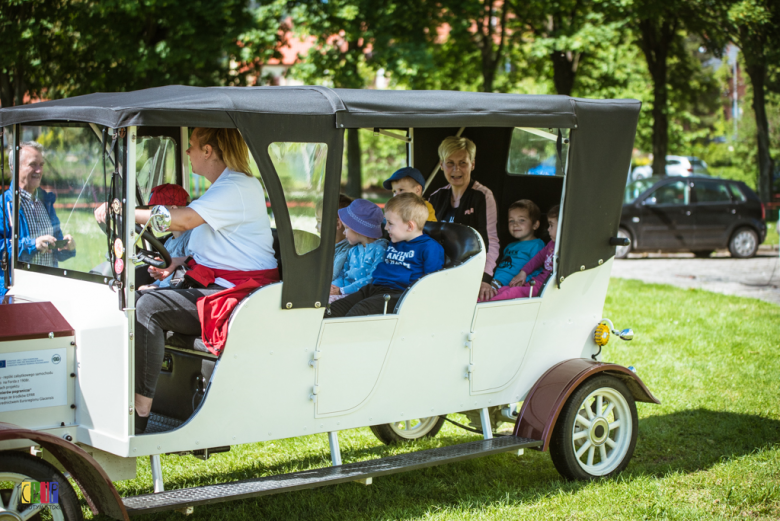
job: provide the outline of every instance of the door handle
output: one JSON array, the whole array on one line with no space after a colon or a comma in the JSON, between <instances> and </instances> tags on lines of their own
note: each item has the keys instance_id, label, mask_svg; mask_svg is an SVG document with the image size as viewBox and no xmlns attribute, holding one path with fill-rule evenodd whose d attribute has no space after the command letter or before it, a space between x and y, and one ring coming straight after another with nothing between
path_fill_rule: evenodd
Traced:
<instances>
[{"instance_id":1,"label":"door handle","mask_svg":"<svg viewBox=\"0 0 780 521\"><path fill-rule=\"evenodd\" d=\"M689 209L687 212L686 210L686 215L689 216L691 215L691 211Z\"/></svg>"},{"instance_id":2,"label":"door handle","mask_svg":"<svg viewBox=\"0 0 780 521\"><path fill-rule=\"evenodd\" d=\"M734 209L732 209L731 212L732 214L736 214L736 210Z\"/></svg>"}]
</instances>

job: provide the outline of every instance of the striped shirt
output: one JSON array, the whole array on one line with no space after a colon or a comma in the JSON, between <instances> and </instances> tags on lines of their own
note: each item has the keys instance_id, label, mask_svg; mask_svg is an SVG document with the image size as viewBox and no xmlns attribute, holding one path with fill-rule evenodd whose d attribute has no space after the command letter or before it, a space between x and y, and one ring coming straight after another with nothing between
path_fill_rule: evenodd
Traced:
<instances>
[{"instance_id":1,"label":"striped shirt","mask_svg":"<svg viewBox=\"0 0 780 521\"><path fill-rule=\"evenodd\" d=\"M44 235L54 235L54 231L50 217L42 201L39 197L38 189L33 195L24 190L20 190L20 202L21 210L24 214L28 223L31 238L35 239ZM30 261L31 264L56 267L54 255L51 249L35 254Z\"/></svg>"}]
</instances>

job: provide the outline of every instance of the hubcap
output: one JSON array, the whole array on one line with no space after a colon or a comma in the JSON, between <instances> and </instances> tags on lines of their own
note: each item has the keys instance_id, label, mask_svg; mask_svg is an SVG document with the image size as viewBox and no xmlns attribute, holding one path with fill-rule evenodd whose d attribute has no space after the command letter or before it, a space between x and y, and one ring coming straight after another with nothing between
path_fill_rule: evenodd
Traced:
<instances>
[{"instance_id":1,"label":"hubcap","mask_svg":"<svg viewBox=\"0 0 780 521\"><path fill-rule=\"evenodd\" d=\"M630 245L628 246L617 246L616 249L616 256L623 256L630 251ZM630 238L624 231L619 229L617 235L620 238Z\"/></svg>"},{"instance_id":2,"label":"hubcap","mask_svg":"<svg viewBox=\"0 0 780 521\"><path fill-rule=\"evenodd\" d=\"M27 504L22 502L22 482L35 480L28 476L18 473L4 472L0 472L0 483L2 483L4 488L0 490L0 521L18 521L28 519L37 513L45 510L49 510L52 519L56 521L64 521L64 516L63 511L58 508L54 508L48 509L47 506L40 504ZM5 488L9 485L13 488Z\"/></svg>"},{"instance_id":3,"label":"hubcap","mask_svg":"<svg viewBox=\"0 0 780 521\"><path fill-rule=\"evenodd\" d=\"M733 239L734 243L734 248L740 256L746 256L751 254L755 247L755 238L752 233L746 231L742 231L737 234Z\"/></svg>"},{"instance_id":4,"label":"hubcap","mask_svg":"<svg viewBox=\"0 0 780 521\"><path fill-rule=\"evenodd\" d=\"M433 417L407 420L396 422L389 424L390 428L399 436L406 439L417 439L426 436L435 426L438 421L438 417Z\"/></svg>"},{"instance_id":5,"label":"hubcap","mask_svg":"<svg viewBox=\"0 0 780 521\"><path fill-rule=\"evenodd\" d=\"M633 420L630 407L624 396L613 387L604 387L591 392L579 406L572 429L571 443L577 462L584 471L593 476L607 475L619 466L628 453L632 437Z\"/></svg>"}]
</instances>

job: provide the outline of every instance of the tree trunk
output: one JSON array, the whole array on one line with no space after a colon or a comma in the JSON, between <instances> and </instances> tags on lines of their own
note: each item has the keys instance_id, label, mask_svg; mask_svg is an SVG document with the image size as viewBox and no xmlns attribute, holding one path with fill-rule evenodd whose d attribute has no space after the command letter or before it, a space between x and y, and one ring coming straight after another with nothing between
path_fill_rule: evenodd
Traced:
<instances>
[{"instance_id":1,"label":"tree trunk","mask_svg":"<svg viewBox=\"0 0 780 521\"><path fill-rule=\"evenodd\" d=\"M666 162L665 157L668 151L668 117L667 66L668 52L676 31L676 21L667 21L641 20L639 26L641 35L640 44L646 59L649 71L653 80L653 107L652 111L653 121L653 175L661 176L666 174Z\"/></svg>"},{"instance_id":2,"label":"tree trunk","mask_svg":"<svg viewBox=\"0 0 780 521\"><path fill-rule=\"evenodd\" d=\"M746 69L753 88L753 96L752 107L754 111L756 126L756 134L758 149L758 174L757 185L759 198L764 202L770 202L772 195L772 181L773 162L770 154L769 131L765 103L765 86L767 71L766 61L762 63L747 65Z\"/></svg>"},{"instance_id":3,"label":"tree trunk","mask_svg":"<svg viewBox=\"0 0 780 521\"><path fill-rule=\"evenodd\" d=\"M550 56L553 64L553 78L557 94L562 95L571 95L575 79L579 61L581 58L581 53L576 53L569 51L559 51L557 50L552 52Z\"/></svg>"},{"instance_id":4,"label":"tree trunk","mask_svg":"<svg viewBox=\"0 0 780 521\"><path fill-rule=\"evenodd\" d=\"M359 129L353 129L347 130L347 172L346 195L355 198L362 198L362 180L361 157L361 148L359 136Z\"/></svg>"}]
</instances>

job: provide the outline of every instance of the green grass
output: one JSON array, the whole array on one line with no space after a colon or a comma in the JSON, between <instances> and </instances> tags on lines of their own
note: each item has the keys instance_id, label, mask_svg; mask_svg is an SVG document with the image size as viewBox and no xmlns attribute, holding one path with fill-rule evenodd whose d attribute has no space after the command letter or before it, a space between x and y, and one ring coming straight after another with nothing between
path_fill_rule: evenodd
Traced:
<instances>
[{"instance_id":1,"label":"green grass","mask_svg":"<svg viewBox=\"0 0 780 521\"><path fill-rule=\"evenodd\" d=\"M780 374L780 307L755 300L613 278L604 312L619 328L634 327L637 337L629 343L612 340L605 349L604 360L637 367L638 374L662 403L658 405L638 404L640 435L631 465L617 478L586 483L564 481L554 469L548 454L529 450L522 457L505 454L376 479L371 487L353 483L196 508L191 520L386 519L475 520L512 519L716 519L746 517L765 519L780 519L780 391L776 375ZM241 446L203 462L187 455L161 457L168 490L282 473L330 465L326 435L314 435L301 438ZM340 438L345 463L479 439L448 424L436 438L401 447L385 448L365 429L342 432ZM140 458L136 480L116 483L122 496L151 492L151 475L148 460ZM155 520L185 518L176 512L141 518Z\"/></svg>"}]
</instances>

